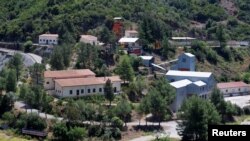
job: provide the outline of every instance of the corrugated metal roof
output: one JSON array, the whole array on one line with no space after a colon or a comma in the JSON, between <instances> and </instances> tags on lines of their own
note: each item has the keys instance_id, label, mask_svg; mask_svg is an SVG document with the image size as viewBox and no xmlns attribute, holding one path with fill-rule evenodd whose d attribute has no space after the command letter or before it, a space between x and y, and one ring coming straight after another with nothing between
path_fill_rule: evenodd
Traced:
<instances>
[{"instance_id":1,"label":"corrugated metal roof","mask_svg":"<svg viewBox=\"0 0 250 141\"><path fill-rule=\"evenodd\" d=\"M197 38L187 37L172 37L172 40L193 40Z\"/></svg>"},{"instance_id":2,"label":"corrugated metal roof","mask_svg":"<svg viewBox=\"0 0 250 141\"><path fill-rule=\"evenodd\" d=\"M190 84L191 84L193 83L189 80L187 79L183 79L185 80L182 80L170 83L170 85L176 88L179 88L184 87Z\"/></svg>"},{"instance_id":3,"label":"corrugated metal roof","mask_svg":"<svg viewBox=\"0 0 250 141\"><path fill-rule=\"evenodd\" d=\"M205 77L207 78L211 76L213 74L210 72L203 72L189 71L181 71L173 70L169 70L166 75L169 76L176 76L191 77Z\"/></svg>"}]
</instances>

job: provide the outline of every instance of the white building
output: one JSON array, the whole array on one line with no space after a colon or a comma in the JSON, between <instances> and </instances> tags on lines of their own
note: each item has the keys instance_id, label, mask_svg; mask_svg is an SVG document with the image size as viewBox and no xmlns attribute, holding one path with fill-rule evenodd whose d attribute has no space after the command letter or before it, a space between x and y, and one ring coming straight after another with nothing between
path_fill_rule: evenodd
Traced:
<instances>
[{"instance_id":1,"label":"white building","mask_svg":"<svg viewBox=\"0 0 250 141\"><path fill-rule=\"evenodd\" d=\"M80 42L87 43L85 44L98 45L99 43L97 37L90 35L81 35Z\"/></svg>"},{"instance_id":2,"label":"white building","mask_svg":"<svg viewBox=\"0 0 250 141\"><path fill-rule=\"evenodd\" d=\"M124 37L119 40L119 44L125 49L129 52L128 53L132 54L141 55L142 53L142 49L139 43L139 38L132 38L128 37Z\"/></svg>"},{"instance_id":3,"label":"white building","mask_svg":"<svg viewBox=\"0 0 250 141\"><path fill-rule=\"evenodd\" d=\"M142 64L147 67L150 67L153 62L154 64L154 57L152 56L140 56L141 60L142 60Z\"/></svg>"},{"instance_id":4,"label":"white building","mask_svg":"<svg viewBox=\"0 0 250 141\"><path fill-rule=\"evenodd\" d=\"M88 69L82 69L80 70L70 70L54 71L45 71L44 74L44 86L45 90L54 90L55 88L55 80L57 79L61 79L78 78L95 77L95 73L91 71Z\"/></svg>"},{"instance_id":5,"label":"white building","mask_svg":"<svg viewBox=\"0 0 250 141\"><path fill-rule=\"evenodd\" d=\"M138 36L138 32L135 30L125 30L125 37L132 38L137 38Z\"/></svg>"},{"instance_id":6,"label":"white building","mask_svg":"<svg viewBox=\"0 0 250 141\"><path fill-rule=\"evenodd\" d=\"M173 86L176 90L176 97L174 101L171 106L172 110L175 112L180 108L184 100L189 97L193 95L197 95L202 98L207 99L211 93L216 84L215 80L211 72L201 72L189 71L185 71L169 70L166 75L167 79L171 82L170 85Z\"/></svg>"},{"instance_id":7,"label":"white building","mask_svg":"<svg viewBox=\"0 0 250 141\"><path fill-rule=\"evenodd\" d=\"M57 79L55 82L55 95L62 98L63 97L77 97L89 95L94 94L103 94L104 92L104 88L105 84L108 79L111 80L113 87L115 93L119 93L121 90L121 84L122 80L118 77L120 76L113 76L111 77L101 77L87 78L83 78L65 79Z\"/></svg>"},{"instance_id":8,"label":"white building","mask_svg":"<svg viewBox=\"0 0 250 141\"><path fill-rule=\"evenodd\" d=\"M43 34L39 36L39 44L42 45L57 45L58 43L58 36L59 38L58 34Z\"/></svg>"},{"instance_id":9,"label":"white building","mask_svg":"<svg viewBox=\"0 0 250 141\"><path fill-rule=\"evenodd\" d=\"M224 83L219 83L218 82L217 87L224 96L224 97L233 96L237 96L250 94L250 85L247 84L243 82L228 82Z\"/></svg>"}]
</instances>

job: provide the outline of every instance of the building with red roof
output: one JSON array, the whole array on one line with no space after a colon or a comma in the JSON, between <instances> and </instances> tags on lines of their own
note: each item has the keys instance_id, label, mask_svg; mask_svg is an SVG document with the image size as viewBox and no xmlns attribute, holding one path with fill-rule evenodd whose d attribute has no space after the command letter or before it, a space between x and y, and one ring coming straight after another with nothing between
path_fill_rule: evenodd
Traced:
<instances>
[{"instance_id":1,"label":"building with red roof","mask_svg":"<svg viewBox=\"0 0 250 141\"><path fill-rule=\"evenodd\" d=\"M221 92L222 94L223 92L224 97L233 96L237 96L250 94L250 85L247 84L241 81L239 82L233 82L219 83L218 82L217 87Z\"/></svg>"}]
</instances>

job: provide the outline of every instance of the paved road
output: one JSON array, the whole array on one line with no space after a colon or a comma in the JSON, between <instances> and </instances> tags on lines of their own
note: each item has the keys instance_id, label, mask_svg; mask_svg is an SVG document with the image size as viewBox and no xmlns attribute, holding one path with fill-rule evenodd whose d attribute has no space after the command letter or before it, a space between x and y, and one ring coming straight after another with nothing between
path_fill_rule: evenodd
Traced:
<instances>
[{"instance_id":1,"label":"paved road","mask_svg":"<svg viewBox=\"0 0 250 141\"><path fill-rule=\"evenodd\" d=\"M23 102L21 101L16 101L14 104L15 109L17 109L23 112L26 112L26 110L25 106L27 106L27 112L30 113L37 113L38 115L38 110L36 109L32 109ZM62 120L64 118L58 117L56 117L53 115L48 114L44 113L39 113L39 116L42 118L46 118L51 120L52 119Z\"/></svg>"},{"instance_id":2,"label":"paved road","mask_svg":"<svg viewBox=\"0 0 250 141\"><path fill-rule=\"evenodd\" d=\"M242 108L246 106L250 106L250 95L245 95L247 96L241 96L229 97L223 98L226 100L224 101L229 101L233 104L235 104Z\"/></svg>"}]
</instances>

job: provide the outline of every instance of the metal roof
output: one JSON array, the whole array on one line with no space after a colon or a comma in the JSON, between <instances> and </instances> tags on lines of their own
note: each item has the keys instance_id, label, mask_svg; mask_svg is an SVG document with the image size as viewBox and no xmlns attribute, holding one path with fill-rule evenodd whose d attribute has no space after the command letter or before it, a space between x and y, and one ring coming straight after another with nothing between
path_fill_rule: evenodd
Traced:
<instances>
[{"instance_id":1,"label":"metal roof","mask_svg":"<svg viewBox=\"0 0 250 141\"><path fill-rule=\"evenodd\" d=\"M189 80L187 79L183 79L185 80L182 80L170 83L170 85L176 88L179 88L184 87L190 84L191 84L193 83Z\"/></svg>"},{"instance_id":2,"label":"metal roof","mask_svg":"<svg viewBox=\"0 0 250 141\"><path fill-rule=\"evenodd\" d=\"M142 58L144 60L150 60L154 57L152 56L140 56L140 58Z\"/></svg>"},{"instance_id":3,"label":"metal roof","mask_svg":"<svg viewBox=\"0 0 250 141\"><path fill-rule=\"evenodd\" d=\"M197 38L187 37L172 37L172 40L193 40Z\"/></svg>"},{"instance_id":4,"label":"metal roof","mask_svg":"<svg viewBox=\"0 0 250 141\"><path fill-rule=\"evenodd\" d=\"M191 77L203 77L207 78L211 76L213 74L210 72L203 72L189 71L181 71L173 70L169 70L166 75L169 76L176 76Z\"/></svg>"},{"instance_id":5,"label":"metal roof","mask_svg":"<svg viewBox=\"0 0 250 141\"><path fill-rule=\"evenodd\" d=\"M196 56L190 53L183 53L186 55L190 57L194 57Z\"/></svg>"},{"instance_id":6,"label":"metal roof","mask_svg":"<svg viewBox=\"0 0 250 141\"><path fill-rule=\"evenodd\" d=\"M194 83L194 84L200 87L201 86L205 86L207 84L205 82L201 81L197 81L192 83Z\"/></svg>"},{"instance_id":7,"label":"metal roof","mask_svg":"<svg viewBox=\"0 0 250 141\"><path fill-rule=\"evenodd\" d=\"M120 43L134 43L140 38L132 38L124 37L120 39L119 42Z\"/></svg>"}]
</instances>

